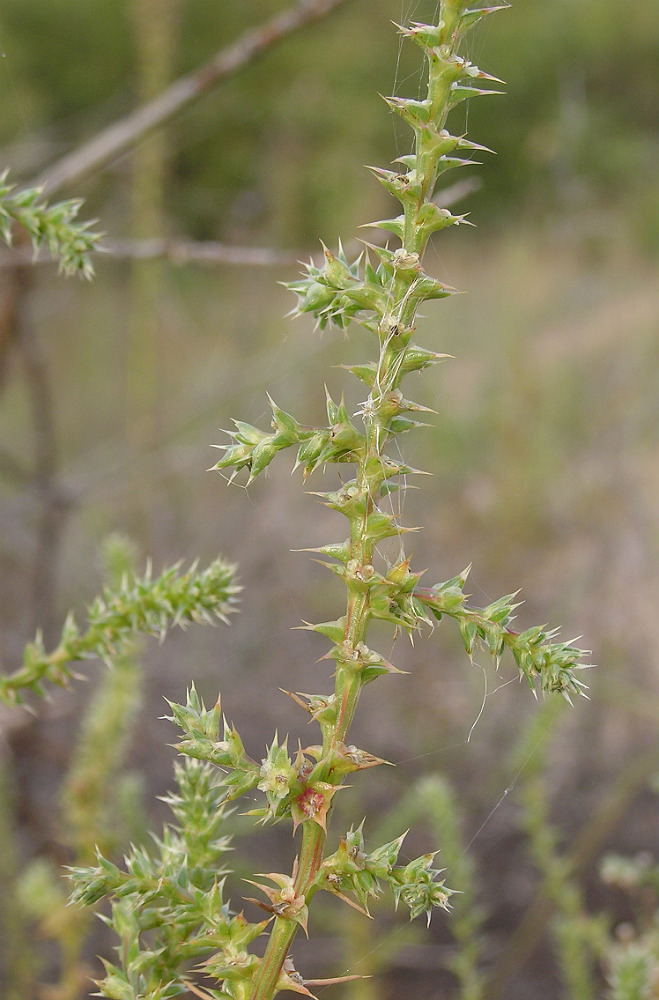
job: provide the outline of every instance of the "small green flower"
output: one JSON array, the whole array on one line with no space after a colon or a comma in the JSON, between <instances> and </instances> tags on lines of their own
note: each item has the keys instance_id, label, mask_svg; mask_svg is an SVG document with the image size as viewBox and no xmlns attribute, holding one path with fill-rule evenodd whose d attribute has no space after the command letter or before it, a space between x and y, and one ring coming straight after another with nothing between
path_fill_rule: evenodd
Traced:
<instances>
[{"instance_id":1,"label":"small green flower","mask_svg":"<svg viewBox=\"0 0 659 1000\"><path fill-rule=\"evenodd\" d=\"M291 786L296 779L296 771L288 755L286 739L280 747L276 734L275 738L268 750L267 757L262 761L259 774L260 778L256 788L266 793L270 815L274 816L280 803L290 794Z\"/></svg>"}]
</instances>

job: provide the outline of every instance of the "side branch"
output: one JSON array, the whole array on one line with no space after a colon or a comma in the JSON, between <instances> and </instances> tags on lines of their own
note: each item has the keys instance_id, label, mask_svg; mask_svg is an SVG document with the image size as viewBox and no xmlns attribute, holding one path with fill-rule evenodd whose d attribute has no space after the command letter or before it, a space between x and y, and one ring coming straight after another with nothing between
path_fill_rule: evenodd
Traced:
<instances>
[{"instance_id":1,"label":"side branch","mask_svg":"<svg viewBox=\"0 0 659 1000\"><path fill-rule=\"evenodd\" d=\"M484 648L492 655L497 663L506 649L512 653L521 676L525 677L533 692L538 681L542 693L558 692L572 705L572 696L586 696L587 685L577 677L576 671L587 669L592 665L582 661L591 653L574 645L575 640L569 642L555 641L559 629L547 629L543 626L534 626L519 632L510 627L514 619L513 610L520 605L514 602L515 594L506 595L484 608L474 608L467 605L463 590L469 570L465 569L462 574L431 588L415 588L413 597L440 622L444 615L457 621L466 651L471 658L476 647Z\"/></svg>"},{"instance_id":2,"label":"side branch","mask_svg":"<svg viewBox=\"0 0 659 1000\"><path fill-rule=\"evenodd\" d=\"M198 570L195 563L187 572L180 572L180 564L170 567L154 578L149 567L142 578L124 577L118 589L105 588L88 609L88 623L85 631L80 630L71 614L67 617L58 646L51 653L46 652L41 634L26 647L21 668L8 675L0 675L0 702L11 705L23 703L26 691L45 697L44 683L66 687L73 675L71 663L97 658L111 665L137 634L154 635L162 639L170 628L176 626L184 628L191 623L212 623L217 619L225 621L235 609L239 587L235 582L235 567L218 558L204 570Z\"/></svg>"}]
</instances>

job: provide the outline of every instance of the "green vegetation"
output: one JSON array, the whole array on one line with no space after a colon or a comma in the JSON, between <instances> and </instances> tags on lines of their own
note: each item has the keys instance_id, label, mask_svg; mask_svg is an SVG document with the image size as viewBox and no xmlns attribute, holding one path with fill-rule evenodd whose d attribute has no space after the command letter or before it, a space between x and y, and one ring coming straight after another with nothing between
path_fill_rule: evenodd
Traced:
<instances>
[{"instance_id":1,"label":"green vegetation","mask_svg":"<svg viewBox=\"0 0 659 1000\"><path fill-rule=\"evenodd\" d=\"M35 697L74 680L73 666L99 657L109 664L83 714L76 691L56 694L52 712L80 730L41 858L16 846L31 804L28 772L3 757L0 884L5 996L75 999L101 974L89 958L104 953L106 996L270 996L277 987L307 994L331 971L336 993L352 1000L380 997L410 941L424 954L404 989L424 994L422 967L441 940L434 981L459 1000L513 996L519 971L542 941L554 954L551 988L574 1000L649 1000L656 987L656 864L637 850L653 761L640 751L656 712L648 695L647 569L636 545L654 492L649 460L657 412L649 382L656 358L654 278L638 244L653 236L646 204L652 36L637 15L616 32L581 9L565 46L512 47L544 30L558 40L561 8L529 3L521 14L484 19L497 27L468 35L467 58L496 69L528 97L527 110L504 127L506 97L457 106L453 119L503 154L473 204L483 241L431 201L438 171L461 164L433 148L447 105L429 122L409 52L396 53L387 19L369 25L369 47L346 25L365 16L350 5L301 46L289 41L212 99L172 125L156 156L177 144L169 178L160 161L152 229L292 246L378 214L377 185L352 184L356 160L377 160L363 126L374 81L384 93L397 59L392 115L411 120L416 146L392 171L371 168L403 213L378 225L402 239L402 249L329 250L290 286L298 297L296 333L284 332L274 277L243 269L209 277L165 264L140 283L127 318L135 337L149 325L148 371L138 345L122 371L125 265L105 264L93 289L18 270L22 298L12 339L0 338L6 380L3 402L3 567L30 555L37 573L0 577L11 638L0 650L8 667L0 691L10 704L24 699L48 719ZM244 622L210 639L206 629L157 651L136 637L229 613L237 593L230 565L138 576L123 545L111 549L104 593L57 638L51 621L98 586L92 547L119 520L166 565L187 552L223 549L241 561L246 591ZM554 697L538 710L509 684L508 662L536 691L580 694L580 649L544 628L516 630L514 594L494 601L489 591L521 582L539 597L528 615L584 623L601 662L590 701L560 715ZM142 720L159 714L150 694L167 696L186 762L176 767L177 791L164 797L175 819L153 843L146 835L134 753L150 768L155 754ZM51 203L19 185L2 195L7 217L47 244L66 270L88 271L95 236L74 221L79 202ZM182 69L218 43L232 35L229 2L214 40L202 8L180 0ZM620 85L607 115L620 126L601 153L595 96L610 99L604 71L617 68L620 47L635 51L633 106ZM108 49L121 87L130 58L123 6L98 4L99 25L82 24L77 38L117 27ZM346 613L287 636L300 617L325 618L335 595L289 547L307 545L346 587ZM236 406L248 419L236 422L217 468L236 482L220 498L199 445ZM66 905L61 860L75 871L78 900L114 899L104 918L120 938L117 953L96 936L90 910ZM279 704L279 733L299 730L296 705L321 726L321 745L272 737L272 693L282 683L292 690L291 715ZM449 907L429 930L394 931L376 897L386 883L414 916ZM29 2L2 11L13 85L22 91L21 63L10 43L44 13ZM288 447L330 511L295 496L277 453ZM323 328L351 326L350 382L329 367L346 361L344 338L301 334L306 312ZM309 665L320 653L316 631L332 643L316 672L333 664L335 692L310 696ZM621 854L603 865L611 917L593 897L591 864L617 835ZM450 575L475 554L475 600L465 596L466 572L431 587L419 570L440 563ZM275 828L252 837L227 803L241 795L256 797L250 812ZM328 98L322 68L336 34L348 67ZM45 630L20 658L15 636L35 634L15 610L32 603ZM90 115L109 78L99 71L88 91L77 87L75 110ZM407 650L396 638L448 620L458 625L433 638ZM192 139L191 125L235 138L223 155ZM37 417L31 430L13 359L23 357ZM429 66L439 94L442 74L473 69L445 52ZM415 340L419 306L431 344L461 359L449 366ZM415 466L442 470L436 486L424 479L425 506L411 492ZM244 903L226 861L264 894ZM326 543L337 510L350 522L347 541ZM242 736L212 707L219 682ZM7 737L31 757L39 748L11 721ZM401 520L425 524L423 559ZM337 928L344 960L325 955L327 928ZM38 542L28 553L15 526L33 520ZM253 128L271 138L245 170ZM69 114L52 81L45 116ZM304 939L287 946L300 926L323 953L308 960ZM624 181L623 147L641 164L632 184ZM48 367L56 389L54 410L38 388ZM101 206L112 184L92 193L93 210L116 233ZM56 28L79 24L80 9L69 3ZM436 431L408 435L429 408ZM517 228L519 205L546 229ZM392 157L390 121L373 139ZM48 450L48 422L62 441L59 461ZM425 51L435 27L407 30ZM30 318L49 341L40 361ZM261 405L263 383L286 410ZM600 60L601 78L591 76L587 45ZM296 832L297 861L292 865L287 820ZM621 213L605 206L622 183ZM413 373L416 403L399 387ZM346 157L333 134L340 127L349 140ZM438 753L447 779L428 772ZM240 852L226 855L231 835L240 835ZM280 203L288 220L275 218L266 205ZM453 124L455 147L470 145ZM402 544L416 548L414 572ZM267 916L250 924L254 904ZM439 244L427 237L448 224Z\"/></svg>"},{"instance_id":2,"label":"green vegetation","mask_svg":"<svg viewBox=\"0 0 659 1000\"><path fill-rule=\"evenodd\" d=\"M50 205L42 199L38 188L29 188L14 192L7 182L7 170L0 177L0 236L8 247L12 245L12 224L16 223L28 233L35 255L44 246L49 250L52 258L58 261L60 270L68 276L77 274L89 280L94 272L90 254L99 247L100 235L90 231L91 223L80 223L75 220L82 203L78 200L69 200Z\"/></svg>"}]
</instances>

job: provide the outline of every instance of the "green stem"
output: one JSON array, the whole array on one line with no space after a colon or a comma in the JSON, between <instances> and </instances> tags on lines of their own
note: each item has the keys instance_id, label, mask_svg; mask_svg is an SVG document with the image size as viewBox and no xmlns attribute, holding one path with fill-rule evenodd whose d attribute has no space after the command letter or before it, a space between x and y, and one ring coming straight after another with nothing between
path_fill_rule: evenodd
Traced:
<instances>
[{"instance_id":1,"label":"green stem","mask_svg":"<svg viewBox=\"0 0 659 1000\"><path fill-rule=\"evenodd\" d=\"M270 1000L275 994L278 981L288 952L299 927L297 921L276 917L273 928L261 962L255 974L249 1000ZM326 833L316 822L307 822L302 825L302 843L297 868L295 890L298 895L305 895L307 905L316 891L312 884L322 862Z\"/></svg>"},{"instance_id":2,"label":"green stem","mask_svg":"<svg viewBox=\"0 0 659 1000\"><path fill-rule=\"evenodd\" d=\"M272 1000L288 951L297 932L299 923L277 916L261 962L255 974L249 1000ZM338 744L346 740L357 706L362 685L360 675L348 667L338 666L335 690L338 708L336 722L326 741L324 751L327 758ZM302 843L297 865L295 888L296 894L305 896L307 906L316 890L313 883L322 863L326 833L316 822L308 821L302 824ZM353 649L365 639L368 623L368 599L365 593L348 592L345 637ZM362 565L372 558L372 545L366 537L366 516L352 538L351 550ZM367 484L365 459L361 461L356 479L362 484ZM373 507L370 498L367 505L369 513Z\"/></svg>"},{"instance_id":3,"label":"green stem","mask_svg":"<svg viewBox=\"0 0 659 1000\"><path fill-rule=\"evenodd\" d=\"M345 743L352 723L361 691L361 681L359 675L353 673L351 677L341 678L337 672L337 698L338 704L337 721L332 742L332 748L337 746L341 742Z\"/></svg>"},{"instance_id":4,"label":"green stem","mask_svg":"<svg viewBox=\"0 0 659 1000\"><path fill-rule=\"evenodd\" d=\"M364 510L359 517L350 517L350 561L360 569L372 565L375 544L368 532L368 518L377 508L382 492L382 481L371 477L368 472L382 463L389 432L389 420L378 413L378 407L389 393L396 390L403 376L399 365L390 373L391 334L382 316L378 374L364 409L365 447L358 460L355 480L364 502ZM346 660L337 664L335 683L336 720L324 737L323 753L327 762L324 779L339 785L343 779L332 774L330 762L332 753L341 743L346 743L363 685L360 670L347 659L366 638L370 616L369 589L360 590L358 579L347 580L348 588L344 637ZM254 977L250 1000L271 1000L276 991L285 959L299 926L295 921L277 917L261 963ZM317 823L307 820L302 825L302 841L295 882L296 894L304 895L307 906L316 890L315 879L322 864L326 833ZM434 187L437 171L422 179L422 193L416 204L404 207L403 249L421 257L430 234L418 219ZM390 285L391 303L387 313L406 328L413 327L418 304L410 294L409 282L394 274ZM429 96L432 100L434 122L442 127L447 119L450 78L446 76L429 83ZM448 19L456 23L464 4L459 0L448 1ZM456 49L458 31L449 40L450 53ZM417 137L417 163L421 162L420 133ZM402 345L402 358L407 349Z\"/></svg>"},{"instance_id":5,"label":"green stem","mask_svg":"<svg viewBox=\"0 0 659 1000\"><path fill-rule=\"evenodd\" d=\"M299 925L294 921L276 917L265 952L254 977L249 1000L271 1000L274 996L283 965Z\"/></svg>"}]
</instances>

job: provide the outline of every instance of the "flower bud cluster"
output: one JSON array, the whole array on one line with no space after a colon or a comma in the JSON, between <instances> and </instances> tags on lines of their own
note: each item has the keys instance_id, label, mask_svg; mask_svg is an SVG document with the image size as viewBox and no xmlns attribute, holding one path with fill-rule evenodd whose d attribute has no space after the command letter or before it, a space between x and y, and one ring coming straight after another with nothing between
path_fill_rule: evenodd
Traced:
<instances>
[{"instance_id":1,"label":"flower bud cluster","mask_svg":"<svg viewBox=\"0 0 659 1000\"><path fill-rule=\"evenodd\" d=\"M385 763L382 759L354 746L337 743L328 749L322 745L299 748L294 758L289 757L286 739L280 745L277 734L267 750L266 756L259 764L247 755L239 733L223 719L223 739L219 739L221 708L219 699L211 710L206 709L193 684L188 691L185 705L168 702L173 713L168 718L182 729L184 738L175 745L181 754L215 765L225 772L223 779L224 798L228 802L255 788L265 794L266 806L249 810L248 814L259 817L263 823L291 816L295 827L309 820L325 830L327 817L334 794L340 789L340 782L346 774ZM311 695L305 703L298 695L291 695L297 703L307 709L328 731L333 730L336 720L336 710L332 700ZM387 670L396 671L392 665L383 665L379 657L363 647L359 654L370 662L364 673L371 672L364 682Z\"/></svg>"},{"instance_id":2,"label":"flower bud cluster","mask_svg":"<svg viewBox=\"0 0 659 1000\"><path fill-rule=\"evenodd\" d=\"M221 706L219 698L211 711L206 709L193 684L187 693L186 706L168 702L173 714L168 718L180 727L185 738L176 745L176 749L187 756L208 762L229 771L224 780L226 801L234 799L249 791L257 785L261 776L258 764L247 755L238 732L223 719L223 739L219 740L219 730L221 718Z\"/></svg>"},{"instance_id":3,"label":"flower bud cluster","mask_svg":"<svg viewBox=\"0 0 659 1000\"><path fill-rule=\"evenodd\" d=\"M406 833L369 853L364 850L363 823L356 830L352 830L342 839L336 852L325 859L318 873L316 880L318 887L330 892L349 902L344 895L348 892L357 899L358 907L368 914L368 900L378 898L382 891L382 884L388 884L392 890L396 906L401 901L409 907L411 919L425 913L429 923L433 908L438 906L447 909L452 891L437 879L442 872L431 867L434 854L424 855L400 867L396 863Z\"/></svg>"},{"instance_id":4,"label":"flower bud cluster","mask_svg":"<svg viewBox=\"0 0 659 1000\"><path fill-rule=\"evenodd\" d=\"M295 877L278 873L269 873L263 876L275 884L278 888L274 889L270 886L251 880L246 881L258 887L268 898L270 902L266 904L259 900L249 899L267 912L284 919L292 921L300 925L307 934L308 910L304 895L298 892L295 885Z\"/></svg>"},{"instance_id":5,"label":"flower bud cluster","mask_svg":"<svg viewBox=\"0 0 659 1000\"><path fill-rule=\"evenodd\" d=\"M268 433L242 421L234 420L236 430L229 433L233 443L215 446L226 453L212 469L218 471L232 467L233 471L230 480L243 468L249 471L249 483L265 469L280 450L298 445L296 468L301 465L305 479L317 468L329 463L355 462L363 451L364 439L351 422L343 401L337 405L326 392L327 428L306 427L301 425L289 414L284 412L270 398L270 404L273 412L272 433Z\"/></svg>"},{"instance_id":6,"label":"flower bud cluster","mask_svg":"<svg viewBox=\"0 0 659 1000\"><path fill-rule=\"evenodd\" d=\"M416 600L413 590L422 574L409 572L409 558L392 566L384 573L379 573L371 563L361 564L359 560L353 558L335 564L323 563L343 580L349 594L363 596L363 615L366 622L372 619L386 621L409 632L413 631L429 620L421 603ZM341 662L353 662L359 669L381 667L381 672L392 672L378 654L374 654L361 641L353 646L345 637L345 618L333 622L306 626L331 638L339 637L340 641L328 655ZM385 515L381 518L374 515L367 515L364 535L371 540L379 540L395 533L397 527L393 516ZM338 494L328 494L328 505L352 518L361 514L360 494L342 491Z\"/></svg>"},{"instance_id":7,"label":"flower bud cluster","mask_svg":"<svg viewBox=\"0 0 659 1000\"><path fill-rule=\"evenodd\" d=\"M453 290L424 272L418 254L367 244L367 251L350 264L341 248L336 256L324 247L325 263L321 269L311 262L305 265L306 276L286 286L298 296L298 302L291 314L295 316L310 313L316 318L318 326L323 329L329 324L345 329L353 318L368 330L381 335L391 335L393 325L399 328L394 332L408 341L412 332L411 326L404 329L406 315L411 319L420 302L449 296ZM404 315L393 318L387 323L386 318L390 313L393 285L399 299L406 297ZM461 221L445 212L443 227ZM371 261L369 252L380 260L375 268ZM373 223L377 228L391 228L383 222Z\"/></svg>"}]
</instances>

